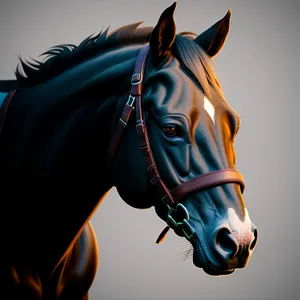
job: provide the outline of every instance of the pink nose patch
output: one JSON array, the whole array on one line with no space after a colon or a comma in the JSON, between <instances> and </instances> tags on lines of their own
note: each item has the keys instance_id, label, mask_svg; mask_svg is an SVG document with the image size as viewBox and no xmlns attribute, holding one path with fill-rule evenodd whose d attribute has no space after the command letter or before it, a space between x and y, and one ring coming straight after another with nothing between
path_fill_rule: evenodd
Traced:
<instances>
[{"instance_id":1,"label":"pink nose patch","mask_svg":"<svg viewBox=\"0 0 300 300\"><path fill-rule=\"evenodd\" d=\"M249 232L237 233L239 232L233 232L232 235L236 241L240 246L246 246L250 244L253 239L253 233Z\"/></svg>"}]
</instances>

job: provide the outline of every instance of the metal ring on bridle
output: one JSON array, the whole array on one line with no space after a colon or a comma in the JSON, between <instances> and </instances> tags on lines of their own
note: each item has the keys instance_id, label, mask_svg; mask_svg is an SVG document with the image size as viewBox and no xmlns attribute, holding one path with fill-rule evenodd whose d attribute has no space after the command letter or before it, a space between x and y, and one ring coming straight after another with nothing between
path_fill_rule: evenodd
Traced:
<instances>
[{"instance_id":1,"label":"metal ring on bridle","mask_svg":"<svg viewBox=\"0 0 300 300\"><path fill-rule=\"evenodd\" d=\"M170 226L170 227L179 229L180 227L185 237L189 240L193 239L194 233L195 235L195 231L192 227L189 222L190 217L189 216L188 210L186 208L182 203L178 203L175 209L173 208L169 205L167 205L168 209L168 212L167 221ZM172 213L179 211L180 208L184 213L184 216L182 220L178 221L178 222L173 218Z\"/></svg>"}]
</instances>

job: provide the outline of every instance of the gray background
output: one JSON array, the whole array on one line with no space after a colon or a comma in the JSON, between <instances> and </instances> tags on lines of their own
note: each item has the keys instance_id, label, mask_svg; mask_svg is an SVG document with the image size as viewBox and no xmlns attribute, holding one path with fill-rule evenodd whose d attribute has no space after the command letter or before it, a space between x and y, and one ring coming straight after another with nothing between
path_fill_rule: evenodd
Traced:
<instances>
[{"instance_id":1,"label":"gray background","mask_svg":"<svg viewBox=\"0 0 300 300\"><path fill-rule=\"evenodd\" d=\"M298 189L299 181L296 171L299 166L299 103L297 89L299 85L299 1L225 1L179 1L175 16L178 31L190 30L199 33L224 16L228 8L232 9L231 30L225 46L216 59L216 72L222 84L227 100L242 118L242 125L236 141L237 167L245 176L247 187L245 195L248 210L253 221L259 229L259 242L252 259L246 269L236 271L232 276L212 278L193 266L191 260L184 261L179 254L187 249L187 242L170 232L163 245L156 245L155 240L165 224L155 215L153 210L136 210L125 204L113 189L101 205L91 221L97 233L100 251L100 263L96 279L90 293L91 299L114 300L144 300L249 299L299 299L299 236L299 208ZM81 1L77 0L43 1L33 0L19 1L5 0L0 3L0 79L14 78L13 70L16 66L18 52L24 58L35 58L48 47L63 43L78 43L90 34L95 33L111 24L111 30L126 24L144 20L144 25L155 25L162 11L171 4L170 0L151 1L141 0Z\"/></svg>"}]
</instances>

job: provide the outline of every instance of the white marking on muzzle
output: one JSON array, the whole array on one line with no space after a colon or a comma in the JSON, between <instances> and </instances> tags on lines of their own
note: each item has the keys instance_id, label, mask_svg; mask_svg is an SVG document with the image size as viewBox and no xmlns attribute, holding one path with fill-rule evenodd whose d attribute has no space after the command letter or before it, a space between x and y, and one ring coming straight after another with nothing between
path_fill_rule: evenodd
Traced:
<instances>
[{"instance_id":1,"label":"white marking on muzzle","mask_svg":"<svg viewBox=\"0 0 300 300\"><path fill-rule=\"evenodd\" d=\"M233 208L228 208L228 216L229 224L232 230L238 232L239 234L250 233L252 228L252 223L249 216L247 209L245 209L245 217L244 221L241 221Z\"/></svg>"},{"instance_id":2,"label":"white marking on muzzle","mask_svg":"<svg viewBox=\"0 0 300 300\"><path fill-rule=\"evenodd\" d=\"M212 120L215 125L215 118L214 120L215 113L215 109L213 105L209 99L205 96L204 99L204 108L205 110L208 114Z\"/></svg>"}]
</instances>

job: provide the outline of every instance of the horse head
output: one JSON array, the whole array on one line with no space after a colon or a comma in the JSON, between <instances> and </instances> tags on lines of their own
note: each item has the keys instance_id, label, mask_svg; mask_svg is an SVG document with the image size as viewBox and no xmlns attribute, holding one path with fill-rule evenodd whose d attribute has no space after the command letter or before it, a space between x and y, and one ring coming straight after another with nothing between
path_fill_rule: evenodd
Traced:
<instances>
[{"instance_id":1,"label":"horse head","mask_svg":"<svg viewBox=\"0 0 300 300\"><path fill-rule=\"evenodd\" d=\"M151 148L151 156L156 169L154 177L150 180L148 174L153 165L146 162L138 146L138 136L135 131L135 122L128 122L128 127L114 164L114 183L123 199L130 205L140 208L155 207L156 212L178 235L187 238L193 246L193 261L195 266L203 268L206 273L213 275L231 274L236 268L242 268L246 266L256 245L258 231L251 221L242 196L244 186L242 177L235 169L235 160L234 141L240 126L240 118L225 99L220 85L212 70L212 58L221 50L228 35L231 11L223 18L201 34L197 36L187 32L177 35L173 16L176 2L162 13L149 38L149 51L145 68L141 107L136 107L136 110L142 109L148 141L146 147ZM158 178L161 182L161 186L170 193L171 197L177 197L177 203L161 201L154 186ZM221 176L223 172L230 177L226 182ZM196 182L196 189L192 186Z\"/></svg>"}]
</instances>

